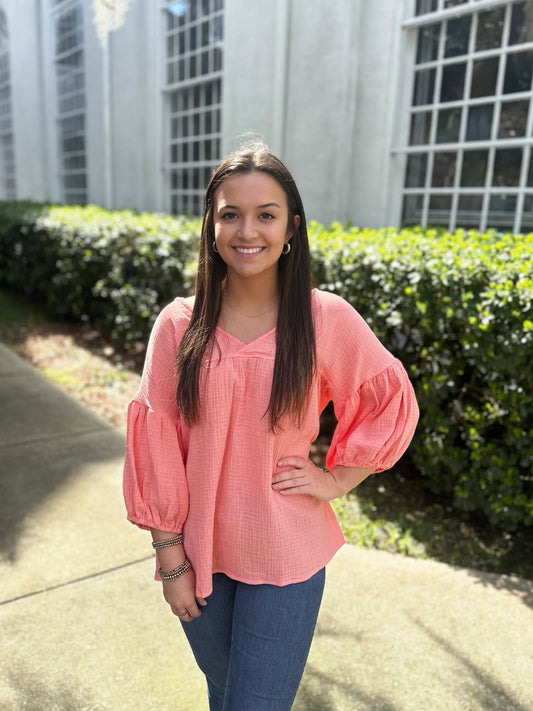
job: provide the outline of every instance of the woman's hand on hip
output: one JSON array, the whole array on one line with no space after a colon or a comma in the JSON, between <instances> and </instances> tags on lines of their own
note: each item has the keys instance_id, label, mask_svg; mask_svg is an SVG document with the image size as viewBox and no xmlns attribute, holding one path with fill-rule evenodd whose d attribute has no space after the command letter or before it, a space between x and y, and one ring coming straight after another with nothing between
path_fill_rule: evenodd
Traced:
<instances>
[{"instance_id":1,"label":"woman's hand on hip","mask_svg":"<svg viewBox=\"0 0 533 711\"><path fill-rule=\"evenodd\" d=\"M321 469L308 459L297 457L287 457L280 459L277 464L284 470L274 474L272 482L273 489L284 495L305 494L312 496L320 500L329 501L345 493L340 488L335 475L331 472Z\"/></svg>"},{"instance_id":2,"label":"woman's hand on hip","mask_svg":"<svg viewBox=\"0 0 533 711\"><path fill-rule=\"evenodd\" d=\"M162 581L164 598L169 605L173 613L182 621L187 622L199 617L201 613L200 608L208 603L202 598L196 598L195 594L196 578L194 573L191 569L184 575L174 580L168 581Z\"/></svg>"}]
</instances>

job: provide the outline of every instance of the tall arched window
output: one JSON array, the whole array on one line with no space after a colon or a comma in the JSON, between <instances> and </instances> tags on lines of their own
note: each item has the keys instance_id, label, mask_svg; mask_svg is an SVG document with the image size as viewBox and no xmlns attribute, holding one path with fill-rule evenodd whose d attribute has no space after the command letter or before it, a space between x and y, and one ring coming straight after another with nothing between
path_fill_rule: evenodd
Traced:
<instances>
[{"instance_id":1,"label":"tall arched window","mask_svg":"<svg viewBox=\"0 0 533 711\"><path fill-rule=\"evenodd\" d=\"M223 0L169 0L164 5L166 44L166 94L168 137L168 169L171 212L201 214L203 193L212 171L221 156L223 28Z\"/></svg>"},{"instance_id":2,"label":"tall arched window","mask_svg":"<svg viewBox=\"0 0 533 711\"><path fill-rule=\"evenodd\" d=\"M55 50L55 68L57 92L57 116L59 155L59 177L62 194L61 198L64 202L82 204L87 202L86 125L86 111L85 88L83 13L81 3L70 0L54 0Z\"/></svg>"},{"instance_id":3,"label":"tall arched window","mask_svg":"<svg viewBox=\"0 0 533 711\"><path fill-rule=\"evenodd\" d=\"M494 228L526 232L533 229L533 0L417 0L415 17L405 23L406 30L417 33L417 44L410 110L409 146L403 149L407 156L403 203L403 222L456 227Z\"/></svg>"},{"instance_id":4,"label":"tall arched window","mask_svg":"<svg viewBox=\"0 0 533 711\"><path fill-rule=\"evenodd\" d=\"M10 66L9 47L9 38L6 14L0 6L0 198L12 200L16 199L16 173L14 151L14 140L12 114Z\"/></svg>"}]
</instances>

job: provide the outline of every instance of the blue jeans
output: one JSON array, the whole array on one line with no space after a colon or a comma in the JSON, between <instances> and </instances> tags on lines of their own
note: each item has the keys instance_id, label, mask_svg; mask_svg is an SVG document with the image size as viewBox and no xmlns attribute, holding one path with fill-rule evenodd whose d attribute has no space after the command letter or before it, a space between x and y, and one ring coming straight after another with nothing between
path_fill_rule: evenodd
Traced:
<instances>
[{"instance_id":1,"label":"blue jeans","mask_svg":"<svg viewBox=\"0 0 533 711\"><path fill-rule=\"evenodd\" d=\"M207 606L203 607L201 616L190 622L181 623L199 667L206 676L210 711L290 711L303 673L310 647L321 602L325 579L325 568L306 581L281 587L267 584L252 585L239 582L219 573L213 575L213 592L207 599Z\"/></svg>"}]
</instances>

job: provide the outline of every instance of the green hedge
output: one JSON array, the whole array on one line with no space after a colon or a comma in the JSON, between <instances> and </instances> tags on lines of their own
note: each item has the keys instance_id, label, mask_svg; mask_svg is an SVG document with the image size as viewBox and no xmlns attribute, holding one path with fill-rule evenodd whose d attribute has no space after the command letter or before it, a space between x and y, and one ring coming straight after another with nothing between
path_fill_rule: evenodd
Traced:
<instances>
[{"instance_id":1,"label":"green hedge","mask_svg":"<svg viewBox=\"0 0 533 711\"><path fill-rule=\"evenodd\" d=\"M493 523L505 529L533 522L533 309L533 236L457 230L452 234L439 230L350 229L334 223L328 230L314 223L311 232L315 284L340 294L358 308L382 339L404 363L415 386L421 412L420 423L410 451L417 468L427 477L431 490L451 495L458 509L483 511Z\"/></svg>"},{"instance_id":2,"label":"green hedge","mask_svg":"<svg viewBox=\"0 0 533 711\"><path fill-rule=\"evenodd\" d=\"M335 224L327 228L312 222L310 228L314 284L345 297L362 313L378 335L408 368L421 408L421 421L409 452L433 491L451 496L458 508L482 512L497 526L511 530L518 525L533 523L533 368L533 236L457 231L453 234L435 230L356 229ZM86 320L116 339L145 341L158 309L177 295L188 292L192 284L200 225L199 220L107 211L94 207L64 207L26 203L0 203L0 282L43 300L53 314Z\"/></svg>"},{"instance_id":3,"label":"green hedge","mask_svg":"<svg viewBox=\"0 0 533 711\"><path fill-rule=\"evenodd\" d=\"M118 340L125 341L145 340L160 307L171 300L175 295L188 293L192 287L200 226L199 220L153 214L137 214L131 211L108 211L95 206L63 206L0 202L0 282L43 300L50 312L61 317L72 317L92 323L96 328Z\"/></svg>"}]
</instances>

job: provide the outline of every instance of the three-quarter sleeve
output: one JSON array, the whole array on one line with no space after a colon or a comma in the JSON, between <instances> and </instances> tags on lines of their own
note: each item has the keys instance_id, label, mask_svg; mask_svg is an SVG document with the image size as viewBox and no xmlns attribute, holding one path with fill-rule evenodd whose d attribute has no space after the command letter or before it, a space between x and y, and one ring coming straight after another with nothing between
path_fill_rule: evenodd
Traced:
<instances>
[{"instance_id":1,"label":"three-quarter sleeve","mask_svg":"<svg viewBox=\"0 0 533 711\"><path fill-rule=\"evenodd\" d=\"M391 467L402 455L411 441L418 419L418 409L413 388L403 366L380 342L363 319L348 303L333 295L327 295L322 302L320 348L323 385L327 398L332 400L338 421L326 459L326 466L331 469L338 465L382 471Z\"/></svg>"},{"instance_id":2,"label":"three-quarter sleeve","mask_svg":"<svg viewBox=\"0 0 533 711\"><path fill-rule=\"evenodd\" d=\"M133 523L142 528L152 528L172 532L180 532L188 513L189 498L184 463L183 441L180 432L180 418L176 403L176 387L177 383L175 361L179 343L185 324L175 318L175 305L163 309L154 326L149 343L139 391L129 406L128 413L125 462L123 476L123 489L128 518Z\"/></svg>"}]
</instances>

